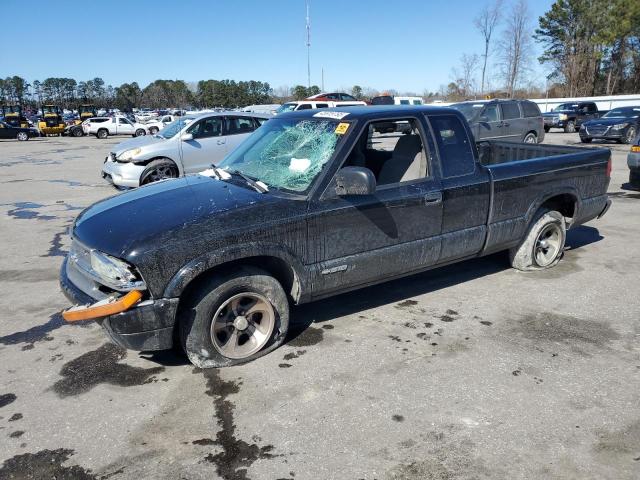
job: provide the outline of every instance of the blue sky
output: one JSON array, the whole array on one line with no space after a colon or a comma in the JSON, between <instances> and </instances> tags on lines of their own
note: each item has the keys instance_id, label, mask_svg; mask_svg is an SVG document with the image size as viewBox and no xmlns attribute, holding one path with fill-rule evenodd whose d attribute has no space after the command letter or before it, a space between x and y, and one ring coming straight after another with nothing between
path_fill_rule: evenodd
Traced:
<instances>
[{"instance_id":1,"label":"blue sky","mask_svg":"<svg viewBox=\"0 0 640 480\"><path fill-rule=\"evenodd\" d=\"M263 80L275 87L307 83L304 0L195 1L191 0L87 1L78 2L2 0L2 18L16 20L3 22L3 45L0 49L0 76L21 75L30 81L55 76L84 80L98 76L114 86L135 80L142 86L158 78L194 81L205 79ZM410 0L391 2L384 0L339 1L335 0L311 0L311 55L312 83L321 84L321 70L324 66L326 91L357 84L382 90L392 88L401 91L434 91L451 80L451 71L463 53L482 53L482 39L473 26L473 19L485 2L481 0L432 1ZM549 9L553 0L529 0L534 28L539 16ZM536 59L541 49L534 44L534 77L543 86L544 77ZM14 42L5 41L12 38L21 40Z\"/></svg>"}]
</instances>

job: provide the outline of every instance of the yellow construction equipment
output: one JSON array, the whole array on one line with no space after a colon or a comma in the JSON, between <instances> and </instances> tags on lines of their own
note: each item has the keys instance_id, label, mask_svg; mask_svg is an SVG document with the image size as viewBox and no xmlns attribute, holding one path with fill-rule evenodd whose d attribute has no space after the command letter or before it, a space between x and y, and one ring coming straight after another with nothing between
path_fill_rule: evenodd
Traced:
<instances>
[{"instance_id":1,"label":"yellow construction equipment","mask_svg":"<svg viewBox=\"0 0 640 480\"><path fill-rule=\"evenodd\" d=\"M38 124L38 128L43 135L62 135L66 126L62 116L62 110L56 105L42 105L42 116Z\"/></svg>"},{"instance_id":2,"label":"yellow construction equipment","mask_svg":"<svg viewBox=\"0 0 640 480\"><path fill-rule=\"evenodd\" d=\"M21 128L28 128L29 124L25 116L23 115L21 106L17 105L4 105L0 108L2 109L2 114L6 123L14 127Z\"/></svg>"}]
</instances>

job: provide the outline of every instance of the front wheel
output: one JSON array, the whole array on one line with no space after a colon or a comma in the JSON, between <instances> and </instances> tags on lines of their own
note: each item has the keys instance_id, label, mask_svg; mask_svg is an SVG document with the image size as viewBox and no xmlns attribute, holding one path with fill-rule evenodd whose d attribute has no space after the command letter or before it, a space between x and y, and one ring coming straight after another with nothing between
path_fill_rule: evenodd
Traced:
<instances>
[{"instance_id":1,"label":"front wheel","mask_svg":"<svg viewBox=\"0 0 640 480\"><path fill-rule=\"evenodd\" d=\"M27 133L25 132L19 132L17 135L17 140L21 141L25 141L29 140L29 137Z\"/></svg>"},{"instance_id":2,"label":"front wheel","mask_svg":"<svg viewBox=\"0 0 640 480\"><path fill-rule=\"evenodd\" d=\"M82 137L83 135L83 130L80 128L76 128L72 130L72 135L75 137Z\"/></svg>"},{"instance_id":3,"label":"front wheel","mask_svg":"<svg viewBox=\"0 0 640 480\"><path fill-rule=\"evenodd\" d=\"M144 129L137 129L134 134L135 137L143 136L147 134L146 133Z\"/></svg>"},{"instance_id":4,"label":"front wheel","mask_svg":"<svg viewBox=\"0 0 640 480\"><path fill-rule=\"evenodd\" d=\"M564 128L564 132L567 133L575 133L576 129L576 125L574 121L568 121Z\"/></svg>"},{"instance_id":5,"label":"front wheel","mask_svg":"<svg viewBox=\"0 0 640 480\"><path fill-rule=\"evenodd\" d=\"M160 158L149 163L141 175L140 181L140 185L144 185L165 179L176 178L180 175L176 164L167 158Z\"/></svg>"},{"instance_id":6,"label":"front wheel","mask_svg":"<svg viewBox=\"0 0 640 480\"><path fill-rule=\"evenodd\" d=\"M156 127L152 127L149 129L149 133L152 135L154 135L160 130Z\"/></svg>"},{"instance_id":7,"label":"front wheel","mask_svg":"<svg viewBox=\"0 0 640 480\"><path fill-rule=\"evenodd\" d=\"M630 127L627 132L627 133L624 138L623 143L627 144L631 144L634 140L636 135L636 130L634 127Z\"/></svg>"},{"instance_id":8,"label":"front wheel","mask_svg":"<svg viewBox=\"0 0 640 480\"><path fill-rule=\"evenodd\" d=\"M550 131L550 127L545 126L544 129L545 133L548 133Z\"/></svg>"},{"instance_id":9,"label":"front wheel","mask_svg":"<svg viewBox=\"0 0 640 480\"><path fill-rule=\"evenodd\" d=\"M203 282L191 292L179 314L179 330L182 346L190 361L199 368L209 368L230 366L248 362L260 357L280 346L284 342L289 324L289 306L287 297L280 283L266 272L257 268L247 266L213 276Z\"/></svg>"},{"instance_id":10,"label":"front wheel","mask_svg":"<svg viewBox=\"0 0 640 480\"><path fill-rule=\"evenodd\" d=\"M96 137L100 139L106 139L108 136L108 130L104 129L100 129L96 134Z\"/></svg>"},{"instance_id":11,"label":"front wheel","mask_svg":"<svg viewBox=\"0 0 640 480\"><path fill-rule=\"evenodd\" d=\"M557 211L551 210L541 210L534 219L522 243L517 247L510 250L509 254L512 267L524 271L540 270L553 267L561 260L566 238L566 223L563 215Z\"/></svg>"},{"instance_id":12,"label":"front wheel","mask_svg":"<svg viewBox=\"0 0 640 480\"><path fill-rule=\"evenodd\" d=\"M536 144L537 142L537 138L535 134L531 132L530 132L526 134L523 140L524 143L532 144Z\"/></svg>"}]
</instances>

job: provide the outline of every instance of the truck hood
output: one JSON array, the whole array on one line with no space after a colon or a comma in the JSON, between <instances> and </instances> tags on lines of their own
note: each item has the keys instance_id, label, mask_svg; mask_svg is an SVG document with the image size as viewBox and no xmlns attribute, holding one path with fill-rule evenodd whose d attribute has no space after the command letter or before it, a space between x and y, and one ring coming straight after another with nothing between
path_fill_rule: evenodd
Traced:
<instances>
[{"instance_id":1,"label":"truck hood","mask_svg":"<svg viewBox=\"0 0 640 480\"><path fill-rule=\"evenodd\" d=\"M574 110L562 110L560 111L546 112L541 115L545 116L549 116L547 117L553 116L557 116L557 115L562 113L569 114L574 114L577 112Z\"/></svg>"},{"instance_id":2,"label":"truck hood","mask_svg":"<svg viewBox=\"0 0 640 480\"><path fill-rule=\"evenodd\" d=\"M248 218L260 218L259 214L249 212L283 200L269 193L263 194L244 186L199 175L194 175L181 178L154 183L115 196L96 203L81 212L74 223L73 236L88 247L121 258L133 260L137 255L160 246L165 247L176 242L190 242L196 235L215 234L221 223L230 229L245 225ZM238 219L244 219L243 223L238 224Z\"/></svg>"},{"instance_id":3,"label":"truck hood","mask_svg":"<svg viewBox=\"0 0 640 480\"><path fill-rule=\"evenodd\" d=\"M151 145L157 143L166 142L166 139L149 135L143 135L145 136L135 137L118 144L114 149L110 150L117 156L125 151L136 148L140 148Z\"/></svg>"}]
</instances>

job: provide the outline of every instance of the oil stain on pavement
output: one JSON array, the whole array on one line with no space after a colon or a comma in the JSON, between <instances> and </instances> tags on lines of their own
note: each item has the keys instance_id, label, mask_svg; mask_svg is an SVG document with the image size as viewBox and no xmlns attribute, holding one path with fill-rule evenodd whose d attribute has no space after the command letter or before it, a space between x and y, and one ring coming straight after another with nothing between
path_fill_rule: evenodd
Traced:
<instances>
[{"instance_id":1,"label":"oil stain on pavement","mask_svg":"<svg viewBox=\"0 0 640 480\"><path fill-rule=\"evenodd\" d=\"M323 337L323 330L320 328L308 327L304 331L288 342L288 345L294 347L299 347L312 346L317 344L322 341Z\"/></svg>"},{"instance_id":2,"label":"oil stain on pavement","mask_svg":"<svg viewBox=\"0 0 640 480\"><path fill-rule=\"evenodd\" d=\"M70 480L101 480L89 471L77 465L67 466L62 465L74 454L74 451L69 449L58 449L56 450L43 450L36 453L30 453L17 455L5 461L0 469L0 478L4 479L23 480L49 479Z\"/></svg>"},{"instance_id":3,"label":"oil stain on pavement","mask_svg":"<svg viewBox=\"0 0 640 480\"><path fill-rule=\"evenodd\" d=\"M221 451L215 454L211 453L206 456L205 460L215 465L217 474L226 480L249 480L247 470L256 460L276 457L272 452L274 448L272 445L260 446L251 444L241 439L236 438L236 427L234 423L234 415L235 405L227 398L231 395L239 392L239 384L233 381L226 381L220 378L220 373L218 369L208 369L202 370L194 369L193 374L201 374L205 377L207 389L205 393L214 399L215 414L219 428L216 438L210 443L219 446Z\"/></svg>"},{"instance_id":4,"label":"oil stain on pavement","mask_svg":"<svg viewBox=\"0 0 640 480\"><path fill-rule=\"evenodd\" d=\"M93 351L88 352L65 364L59 373L64 378L56 382L52 388L61 398L83 394L100 384L109 384L123 387L136 386L153 382L155 375L165 370L163 366L146 369L132 366L118 362L124 359L127 354L126 350L113 344L108 343Z\"/></svg>"}]
</instances>

